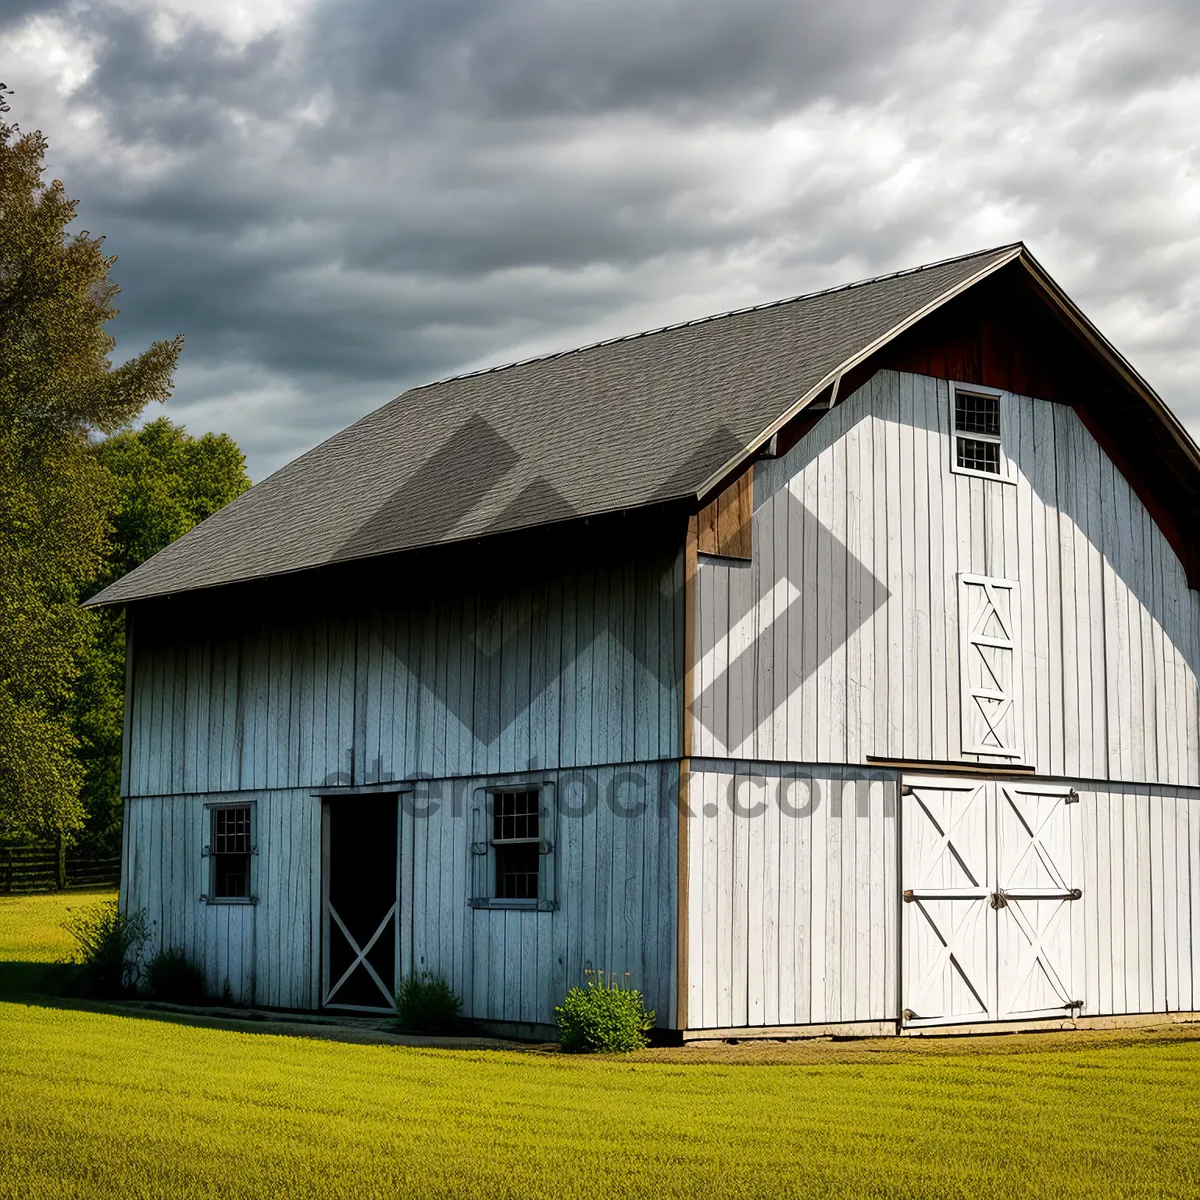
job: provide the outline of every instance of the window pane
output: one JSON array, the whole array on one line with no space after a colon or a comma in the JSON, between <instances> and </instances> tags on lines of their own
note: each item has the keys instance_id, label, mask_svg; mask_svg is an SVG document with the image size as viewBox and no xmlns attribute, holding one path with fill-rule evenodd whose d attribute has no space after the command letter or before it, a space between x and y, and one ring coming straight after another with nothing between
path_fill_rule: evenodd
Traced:
<instances>
[{"instance_id":1,"label":"window pane","mask_svg":"<svg viewBox=\"0 0 1200 1200\"><path fill-rule=\"evenodd\" d=\"M503 899L538 899L539 848L538 843L499 844L495 847L496 861L496 897Z\"/></svg>"},{"instance_id":2,"label":"window pane","mask_svg":"<svg viewBox=\"0 0 1200 1200\"><path fill-rule=\"evenodd\" d=\"M212 809L212 821L213 895L217 898L250 899L250 863L251 859L250 806L241 806Z\"/></svg>"},{"instance_id":3,"label":"window pane","mask_svg":"<svg viewBox=\"0 0 1200 1200\"><path fill-rule=\"evenodd\" d=\"M969 438L959 437L957 441L957 465L960 467L999 475L1001 471L1000 462L1000 443L981 441Z\"/></svg>"},{"instance_id":4,"label":"window pane","mask_svg":"<svg viewBox=\"0 0 1200 1200\"><path fill-rule=\"evenodd\" d=\"M220 808L213 811L214 824L213 833L213 853L249 854L250 848L250 807L246 806L233 808Z\"/></svg>"},{"instance_id":5,"label":"window pane","mask_svg":"<svg viewBox=\"0 0 1200 1200\"><path fill-rule=\"evenodd\" d=\"M964 392L955 392L955 427L957 431L983 434L1000 437L999 397L976 395Z\"/></svg>"},{"instance_id":6,"label":"window pane","mask_svg":"<svg viewBox=\"0 0 1200 1200\"><path fill-rule=\"evenodd\" d=\"M249 884L250 854L221 854L214 856L214 895L219 898L249 898L250 894Z\"/></svg>"},{"instance_id":7,"label":"window pane","mask_svg":"<svg viewBox=\"0 0 1200 1200\"><path fill-rule=\"evenodd\" d=\"M493 842L539 838L538 803L538 793L535 789L517 792L494 793Z\"/></svg>"}]
</instances>

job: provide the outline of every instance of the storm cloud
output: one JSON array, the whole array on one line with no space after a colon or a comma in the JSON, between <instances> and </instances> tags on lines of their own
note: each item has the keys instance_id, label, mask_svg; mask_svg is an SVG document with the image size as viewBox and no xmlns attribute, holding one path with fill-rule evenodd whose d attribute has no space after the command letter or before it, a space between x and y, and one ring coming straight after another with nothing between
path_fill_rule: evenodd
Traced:
<instances>
[{"instance_id":1,"label":"storm cloud","mask_svg":"<svg viewBox=\"0 0 1200 1200\"><path fill-rule=\"evenodd\" d=\"M115 330L121 355L182 331L188 340L168 413L194 430L229 430L245 448L256 479L409 386L455 372L825 286L1021 238L1196 432L1200 430L1200 8L1183 0L1138 6L1064 0L984 6L952 0L866 0L853 7L779 0L613 0L576 6L541 0L348 0L340 3L12 0L0 5L0 77L15 89L12 117L50 135L52 171L80 201L80 226L105 234L122 292Z\"/></svg>"}]
</instances>

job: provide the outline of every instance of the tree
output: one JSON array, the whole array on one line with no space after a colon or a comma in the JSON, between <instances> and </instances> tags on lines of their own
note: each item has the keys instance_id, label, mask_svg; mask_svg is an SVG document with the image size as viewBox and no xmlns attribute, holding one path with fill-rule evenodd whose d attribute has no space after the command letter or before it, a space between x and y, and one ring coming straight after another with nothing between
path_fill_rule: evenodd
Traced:
<instances>
[{"instance_id":1,"label":"tree","mask_svg":"<svg viewBox=\"0 0 1200 1200\"><path fill-rule=\"evenodd\" d=\"M77 211L59 181L44 182L46 138L0 121L0 833L63 833L79 828L83 815L79 795L83 775L68 712L82 654L92 635L94 619L77 605L81 588L103 569L108 513L115 499L111 477L91 447L92 436L122 429L152 401L167 398L182 339L159 342L119 367L109 360L115 343L106 330L118 289L108 276L115 259L102 254L102 239L67 231Z\"/></svg>"},{"instance_id":2,"label":"tree","mask_svg":"<svg viewBox=\"0 0 1200 1200\"><path fill-rule=\"evenodd\" d=\"M122 431L96 444L91 452L110 478L113 497L109 553L85 594L89 595L128 572L250 487L242 452L228 434L192 436L163 416L137 431ZM81 651L81 670L72 707L72 721L83 773L84 838L94 848L112 853L118 849L121 817L120 760L124 699L124 614L122 609L104 609L94 614L93 635Z\"/></svg>"}]
</instances>

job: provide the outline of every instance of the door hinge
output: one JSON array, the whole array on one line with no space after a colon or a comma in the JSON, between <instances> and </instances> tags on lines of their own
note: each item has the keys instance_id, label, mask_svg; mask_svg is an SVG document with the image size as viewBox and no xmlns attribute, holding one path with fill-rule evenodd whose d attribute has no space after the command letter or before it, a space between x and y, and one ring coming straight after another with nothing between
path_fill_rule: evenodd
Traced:
<instances>
[{"instance_id":1,"label":"door hinge","mask_svg":"<svg viewBox=\"0 0 1200 1200\"><path fill-rule=\"evenodd\" d=\"M1067 894L1066 899L1071 900L1077 900L1082 898L1082 891L1078 888L1074 888Z\"/></svg>"},{"instance_id":2,"label":"door hinge","mask_svg":"<svg viewBox=\"0 0 1200 1200\"><path fill-rule=\"evenodd\" d=\"M901 786L901 796L910 796L914 794L914 790L912 786L906 784Z\"/></svg>"},{"instance_id":3,"label":"door hinge","mask_svg":"<svg viewBox=\"0 0 1200 1200\"><path fill-rule=\"evenodd\" d=\"M1080 1009L1084 1006L1084 1001L1080 1000L1072 1000L1062 1006L1064 1009L1070 1011Z\"/></svg>"},{"instance_id":4,"label":"door hinge","mask_svg":"<svg viewBox=\"0 0 1200 1200\"><path fill-rule=\"evenodd\" d=\"M903 1009L903 1019L906 1021L911 1021L919 1018L915 1011L909 1008Z\"/></svg>"},{"instance_id":5,"label":"door hinge","mask_svg":"<svg viewBox=\"0 0 1200 1200\"><path fill-rule=\"evenodd\" d=\"M907 903L911 903L915 900L914 894L912 889L907 889L903 891L902 896L903 902Z\"/></svg>"},{"instance_id":6,"label":"door hinge","mask_svg":"<svg viewBox=\"0 0 1200 1200\"><path fill-rule=\"evenodd\" d=\"M1079 802L1080 798L1078 792L1072 788L1065 798L1065 803L1070 804Z\"/></svg>"}]
</instances>

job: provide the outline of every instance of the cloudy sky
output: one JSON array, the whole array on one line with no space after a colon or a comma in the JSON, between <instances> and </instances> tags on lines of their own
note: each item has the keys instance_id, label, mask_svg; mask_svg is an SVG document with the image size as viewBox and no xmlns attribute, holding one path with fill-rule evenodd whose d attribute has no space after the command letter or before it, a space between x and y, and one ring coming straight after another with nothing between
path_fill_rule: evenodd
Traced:
<instances>
[{"instance_id":1,"label":"cloudy sky","mask_svg":"<svg viewBox=\"0 0 1200 1200\"><path fill-rule=\"evenodd\" d=\"M459 371L860 278L1020 238L1200 435L1200 5L1193 1L979 3L975 0L861 0L854 6L802 0L254 0L0 0L0 78L16 90L11 118L50 136L52 171L80 201L80 226L106 235L120 285L119 354L183 331L187 343L168 413L194 431L227 430L242 444L256 480L408 386Z\"/></svg>"}]
</instances>

